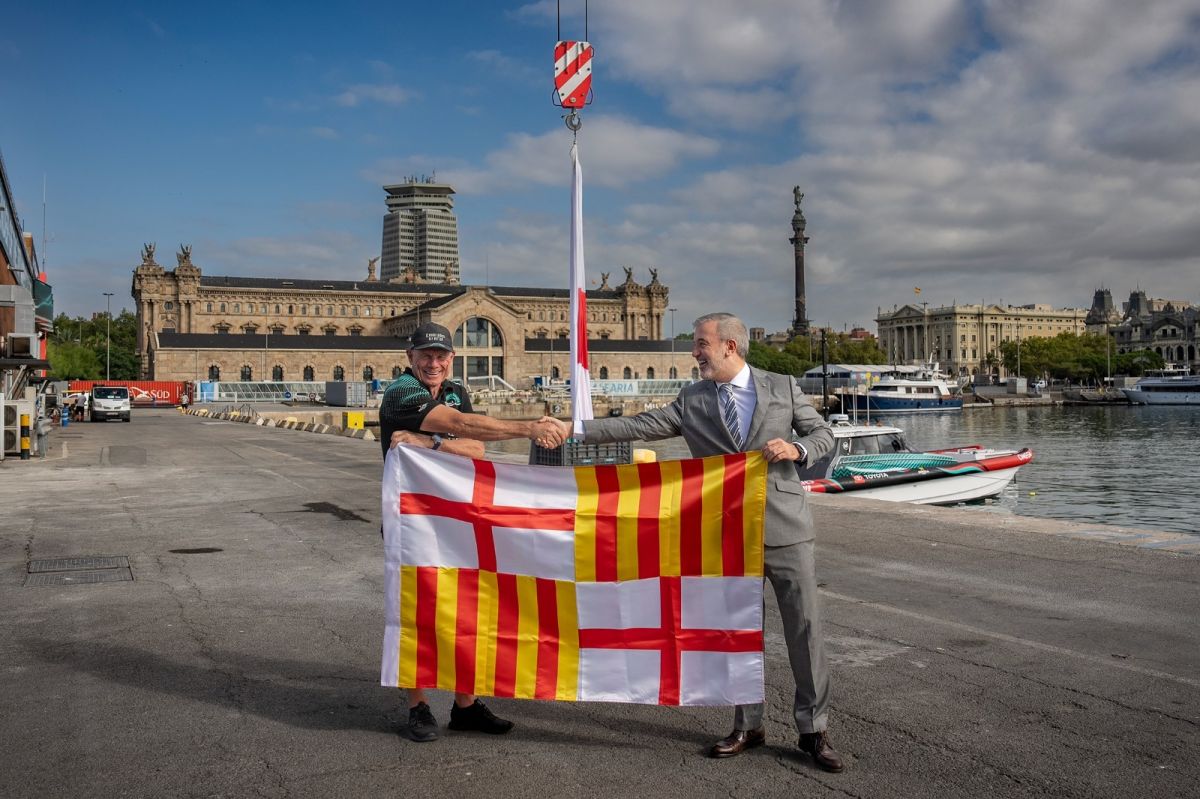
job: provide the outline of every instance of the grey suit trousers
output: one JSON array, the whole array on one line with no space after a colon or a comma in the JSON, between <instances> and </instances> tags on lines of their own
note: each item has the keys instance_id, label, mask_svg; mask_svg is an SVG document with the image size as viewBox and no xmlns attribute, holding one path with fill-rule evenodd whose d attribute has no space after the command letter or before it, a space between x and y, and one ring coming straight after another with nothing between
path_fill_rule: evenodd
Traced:
<instances>
[{"instance_id":1,"label":"grey suit trousers","mask_svg":"<svg viewBox=\"0 0 1200 799\"><path fill-rule=\"evenodd\" d=\"M793 711L799 733L819 732L828 728L829 676L824 651L814 564L814 542L810 540L786 546L764 548L764 574L774 589L782 618L785 640L796 686ZM735 730L753 730L763 725L764 704L738 705L735 709Z\"/></svg>"}]
</instances>

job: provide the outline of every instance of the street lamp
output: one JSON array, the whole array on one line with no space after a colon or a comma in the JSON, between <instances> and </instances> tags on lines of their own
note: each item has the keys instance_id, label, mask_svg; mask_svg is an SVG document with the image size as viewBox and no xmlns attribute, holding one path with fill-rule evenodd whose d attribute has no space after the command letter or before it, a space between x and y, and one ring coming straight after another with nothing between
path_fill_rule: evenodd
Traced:
<instances>
[{"instance_id":1,"label":"street lamp","mask_svg":"<svg viewBox=\"0 0 1200 799\"><path fill-rule=\"evenodd\" d=\"M106 381L111 380L111 302L112 292L103 292L106 297L106 309L107 313L106 328Z\"/></svg>"},{"instance_id":2,"label":"street lamp","mask_svg":"<svg viewBox=\"0 0 1200 799\"><path fill-rule=\"evenodd\" d=\"M675 364L675 338L674 315L677 308L668 308L671 318L671 357L668 375L673 375L677 376Z\"/></svg>"}]
</instances>

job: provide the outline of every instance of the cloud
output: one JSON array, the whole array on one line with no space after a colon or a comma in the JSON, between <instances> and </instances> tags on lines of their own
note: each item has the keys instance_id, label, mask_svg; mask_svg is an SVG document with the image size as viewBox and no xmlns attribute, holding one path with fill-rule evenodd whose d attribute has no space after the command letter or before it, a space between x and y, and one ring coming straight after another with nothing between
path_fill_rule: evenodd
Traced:
<instances>
[{"instance_id":1,"label":"cloud","mask_svg":"<svg viewBox=\"0 0 1200 799\"><path fill-rule=\"evenodd\" d=\"M348 87L334 97L333 101L338 105L345 107L356 107L368 102L375 102L387 105L401 105L414 97L415 93L396 84L356 84Z\"/></svg>"},{"instance_id":2,"label":"cloud","mask_svg":"<svg viewBox=\"0 0 1200 799\"><path fill-rule=\"evenodd\" d=\"M332 128L320 126L310 128L310 132L314 137L327 140L335 140L340 138L338 131Z\"/></svg>"},{"instance_id":3,"label":"cloud","mask_svg":"<svg viewBox=\"0 0 1200 799\"><path fill-rule=\"evenodd\" d=\"M536 69L528 63L521 61L494 49L471 51L467 53L467 58L485 68L492 74L497 74L507 78L525 83L530 83L547 79L548 69Z\"/></svg>"}]
</instances>

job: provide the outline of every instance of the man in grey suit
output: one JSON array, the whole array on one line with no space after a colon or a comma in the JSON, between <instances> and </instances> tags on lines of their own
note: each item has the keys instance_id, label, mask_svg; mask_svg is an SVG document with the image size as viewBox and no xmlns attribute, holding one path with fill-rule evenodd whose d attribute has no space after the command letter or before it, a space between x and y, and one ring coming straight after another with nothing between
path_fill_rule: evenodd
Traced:
<instances>
[{"instance_id":1,"label":"man in grey suit","mask_svg":"<svg viewBox=\"0 0 1200 799\"><path fill-rule=\"evenodd\" d=\"M764 570L776 593L796 687L793 715L800 734L799 745L825 771L840 772L844 764L827 737L829 678L824 650L814 566L814 538L812 517L793 461L811 463L834 449L834 437L829 427L802 394L791 377L750 368L745 362L749 345L746 325L729 313L710 313L695 320L692 353L703 379L683 389L672 404L629 417L599 419L584 423L584 442L592 443L684 437L694 457L761 449L769 463L767 501L764 525ZM710 756L731 757L765 742L763 704L736 706L733 733L711 746Z\"/></svg>"}]
</instances>

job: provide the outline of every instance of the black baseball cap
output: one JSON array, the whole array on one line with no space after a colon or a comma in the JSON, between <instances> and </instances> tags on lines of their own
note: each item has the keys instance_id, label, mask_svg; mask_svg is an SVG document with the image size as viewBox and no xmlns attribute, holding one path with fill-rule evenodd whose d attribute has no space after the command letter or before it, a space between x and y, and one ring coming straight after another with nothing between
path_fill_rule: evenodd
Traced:
<instances>
[{"instance_id":1,"label":"black baseball cap","mask_svg":"<svg viewBox=\"0 0 1200 799\"><path fill-rule=\"evenodd\" d=\"M448 329L435 323L426 323L417 327L410 337L409 349L417 350L435 348L453 352L454 348L451 335Z\"/></svg>"}]
</instances>

